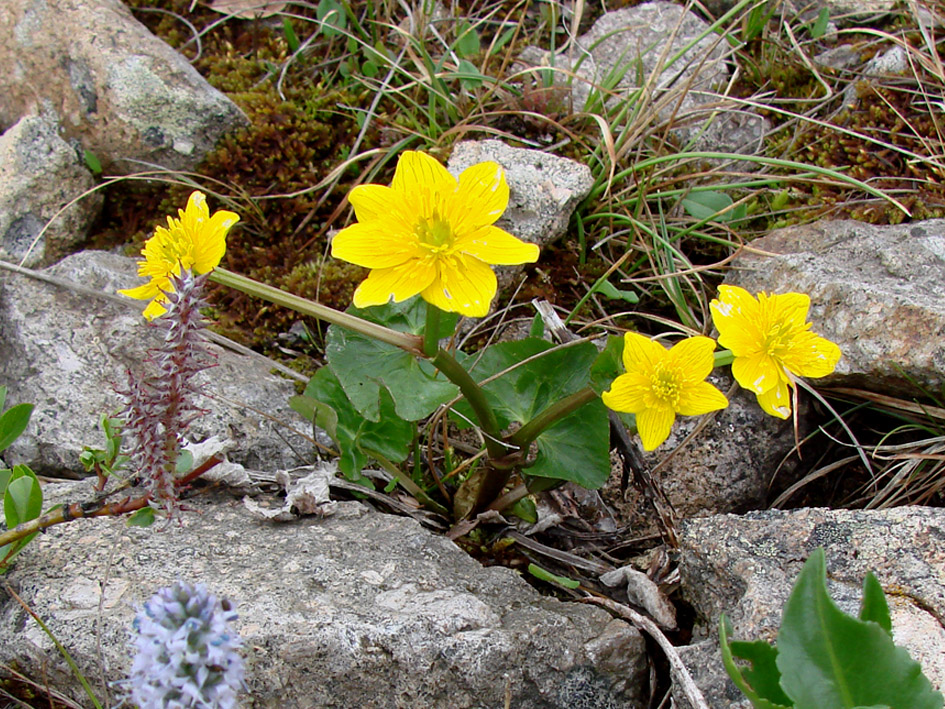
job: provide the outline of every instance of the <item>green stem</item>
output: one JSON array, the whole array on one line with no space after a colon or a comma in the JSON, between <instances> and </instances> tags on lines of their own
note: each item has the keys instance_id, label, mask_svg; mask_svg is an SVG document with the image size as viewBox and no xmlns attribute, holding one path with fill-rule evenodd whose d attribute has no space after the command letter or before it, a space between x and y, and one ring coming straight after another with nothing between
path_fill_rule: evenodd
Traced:
<instances>
[{"instance_id":1,"label":"green stem","mask_svg":"<svg viewBox=\"0 0 945 709\"><path fill-rule=\"evenodd\" d=\"M391 461L382 455L372 450L366 450L380 465L383 469L393 476L398 482L420 502L439 514L449 516L449 511L444 507L431 498L408 476L402 471Z\"/></svg>"},{"instance_id":2,"label":"green stem","mask_svg":"<svg viewBox=\"0 0 945 709\"><path fill-rule=\"evenodd\" d=\"M731 350L722 350L720 351L714 352L714 362L713 367L715 368L729 365L733 363L735 356Z\"/></svg>"},{"instance_id":3,"label":"green stem","mask_svg":"<svg viewBox=\"0 0 945 709\"><path fill-rule=\"evenodd\" d=\"M441 310L438 307L426 301L426 319L423 340L423 351L426 357L431 358L436 357L439 347L439 340L438 336Z\"/></svg>"},{"instance_id":4,"label":"green stem","mask_svg":"<svg viewBox=\"0 0 945 709\"><path fill-rule=\"evenodd\" d=\"M579 391L553 403L526 423L510 437L509 441L522 449L526 449L541 433L598 396L596 392L588 386Z\"/></svg>"},{"instance_id":5,"label":"green stem","mask_svg":"<svg viewBox=\"0 0 945 709\"><path fill-rule=\"evenodd\" d=\"M437 368L452 382L457 385L472 408L485 437L485 442L490 458L495 459L502 458L507 452L506 446L502 443L497 419L494 412L488 402L483 390L466 369L462 367L456 359L443 349L439 349L431 363Z\"/></svg>"},{"instance_id":6,"label":"green stem","mask_svg":"<svg viewBox=\"0 0 945 709\"><path fill-rule=\"evenodd\" d=\"M340 326L372 338L401 348L413 354L423 356L422 340L419 336L394 330L298 296L221 268L216 268L211 272L210 280L248 294Z\"/></svg>"}]
</instances>

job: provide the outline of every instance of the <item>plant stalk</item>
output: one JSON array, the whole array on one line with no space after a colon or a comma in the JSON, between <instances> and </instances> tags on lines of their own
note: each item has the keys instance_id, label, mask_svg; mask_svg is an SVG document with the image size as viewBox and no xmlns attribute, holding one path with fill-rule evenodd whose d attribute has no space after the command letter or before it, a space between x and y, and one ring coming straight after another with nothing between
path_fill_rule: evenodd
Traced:
<instances>
[{"instance_id":1,"label":"plant stalk","mask_svg":"<svg viewBox=\"0 0 945 709\"><path fill-rule=\"evenodd\" d=\"M588 386L579 391L564 398L550 405L526 423L510 437L509 441L524 450L543 432L598 396L596 392Z\"/></svg>"},{"instance_id":2,"label":"plant stalk","mask_svg":"<svg viewBox=\"0 0 945 709\"><path fill-rule=\"evenodd\" d=\"M416 335L399 332L287 292L221 268L215 268L210 275L210 281L230 287L242 292L294 310L305 315L311 316L362 334L382 342L396 346L418 356L424 355L422 338Z\"/></svg>"}]
</instances>

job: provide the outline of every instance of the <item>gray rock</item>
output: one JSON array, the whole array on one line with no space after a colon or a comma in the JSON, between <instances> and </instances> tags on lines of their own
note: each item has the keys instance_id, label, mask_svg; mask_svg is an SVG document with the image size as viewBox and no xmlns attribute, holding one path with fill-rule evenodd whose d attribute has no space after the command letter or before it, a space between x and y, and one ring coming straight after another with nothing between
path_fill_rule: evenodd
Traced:
<instances>
[{"instance_id":1,"label":"gray rock","mask_svg":"<svg viewBox=\"0 0 945 709\"><path fill-rule=\"evenodd\" d=\"M814 331L837 343L843 352L834 376L816 381L912 395L919 393L909 380L934 391L945 384L945 220L932 220L896 226L874 226L854 221L831 221L782 229L752 243L756 249L774 255L744 254L734 261L726 282L755 291L809 293L812 303L810 318Z\"/></svg>"},{"instance_id":2,"label":"gray rock","mask_svg":"<svg viewBox=\"0 0 945 709\"><path fill-rule=\"evenodd\" d=\"M555 67L555 83L570 81L571 99L574 109L601 111L599 88L606 87L618 95L607 100L610 107L626 99L631 90L639 87L660 67L659 73L653 85L654 93L650 100L660 105L657 112L662 121L672 120L672 132L679 142L694 149L739 152L756 152L768 127L766 121L752 112L720 110L718 94L712 92L723 88L729 77L725 62L725 44L712 32L696 41L710 25L676 3L654 1L605 13L565 51L553 55L535 47L529 47L519 56L519 63L529 67ZM674 64L660 68L690 44L690 48Z\"/></svg>"},{"instance_id":3,"label":"gray rock","mask_svg":"<svg viewBox=\"0 0 945 709\"><path fill-rule=\"evenodd\" d=\"M8 387L7 405L24 402L36 404L29 428L3 455L8 464L27 463L38 473L56 476L85 475L77 457L84 445L102 447L98 416L115 412L123 406L116 390L127 385L126 370L141 368L146 349L159 342L141 315L144 301L133 301L134 307L96 299L36 280L0 271L0 382ZM205 383L206 398L199 402L209 413L191 424L187 435L195 442L214 436L234 444L230 459L254 470L272 471L310 462L311 447L299 430L309 434L312 426L288 407L287 399L295 393L293 383L273 375L265 362L209 345L218 358L217 366L199 375ZM134 260L103 252L80 252L47 269L47 273L108 293L140 284Z\"/></svg>"},{"instance_id":4,"label":"gray rock","mask_svg":"<svg viewBox=\"0 0 945 709\"><path fill-rule=\"evenodd\" d=\"M725 512L741 512L762 507L768 499L774 471L778 470L777 487L786 486L796 479L797 460L794 456L778 468L795 444L793 421L777 419L764 413L758 405L755 396L739 387L729 398L730 406L718 412L684 448L676 450L704 418L678 416L669 438L656 451L645 456L653 472L653 477L663 490L681 519ZM616 488L617 476L612 476L604 493L609 503L620 510L622 517L640 534L657 532L657 527L648 502L640 491L633 486L623 495ZM727 395L734 380L727 374L713 373L709 381ZM799 420L801 438L806 434L805 406L802 396Z\"/></svg>"},{"instance_id":5,"label":"gray rock","mask_svg":"<svg viewBox=\"0 0 945 709\"><path fill-rule=\"evenodd\" d=\"M541 596L515 573L502 567L484 568L443 537L432 535L412 520L380 514L351 501L347 513L277 525L257 521L235 500L219 492L193 497L180 523L149 529L130 528L121 520L100 518L61 525L32 541L6 578L34 611L41 616L96 688L102 671L108 681L122 678L131 666L129 635L134 612L156 589L180 579L204 582L215 593L233 600L240 617L236 626L244 643L252 707L373 708L417 707L449 709L504 707L507 696L516 709L643 708L644 643L637 630L597 609ZM15 601L0 592L0 662L15 662L20 669L83 702L82 691L57 650ZM83 499L92 492L86 482L55 484L52 500Z\"/></svg>"},{"instance_id":6,"label":"gray rock","mask_svg":"<svg viewBox=\"0 0 945 709\"><path fill-rule=\"evenodd\" d=\"M75 249L85 237L88 229L100 210L102 199L98 193L89 194L57 216L59 210L94 186L94 180L73 148L58 136L55 126L41 116L27 116L0 135L0 258L32 267L51 262ZM47 223L50 227L39 237Z\"/></svg>"},{"instance_id":7,"label":"gray rock","mask_svg":"<svg viewBox=\"0 0 945 709\"><path fill-rule=\"evenodd\" d=\"M76 139L112 172L132 172L140 167L125 161L132 158L173 169L187 169L196 165L222 134L247 122L240 110L225 96L208 85L186 59L148 31L119 0L7 0L0 5L0 35L9 39L0 45L0 126L8 126L30 111L57 114L69 139Z\"/></svg>"},{"instance_id":8,"label":"gray rock","mask_svg":"<svg viewBox=\"0 0 945 709\"><path fill-rule=\"evenodd\" d=\"M913 507L877 511L809 509L750 513L742 517L724 515L686 521L681 528L679 566L682 593L698 615L695 637L708 639L681 652L712 707L730 707L732 700L741 698L725 674L717 644L717 626L722 611L732 620L735 639L774 641L780 622L782 607L807 556L818 547L825 548L829 591L844 611L857 615L866 571L873 571L888 595L896 643L906 647L936 688L945 687L945 630L940 619L945 617L945 509Z\"/></svg>"},{"instance_id":9,"label":"gray rock","mask_svg":"<svg viewBox=\"0 0 945 709\"><path fill-rule=\"evenodd\" d=\"M566 232L570 218L578 203L588 195L593 185L593 178L590 170L586 165L537 150L512 148L497 140L463 141L456 145L448 162L448 169L456 176L472 165L486 161L494 161L504 168L510 189L510 204L496 225L521 239L545 247L559 238Z\"/></svg>"},{"instance_id":10,"label":"gray rock","mask_svg":"<svg viewBox=\"0 0 945 709\"><path fill-rule=\"evenodd\" d=\"M896 4L895 0L813 0L787 0L783 10L786 16L793 17L802 22L812 22L817 18L822 9L826 8L832 21L844 27L857 26L869 26L868 21L873 17L890 13L895 9ZM736 0L709 0L704 5L716 17L720 16L737 4Z\"/></svg>"},{"instance_id":11,"label":"gray rock","mask_svg":"<svg viewBox=\"0 0 945 709\"><path fill-rule=\"evenodd\" d=\"M902 75L909 71L910 65L906 52L902 47L896 46L883 53L875 56L864 65L861 71L861 75L869 80L873 78L879 78L897 75ZM854 108L859 102L857 82L852 82L844 89L843 100L843 108Z\"/></svg>"}]
</instances>

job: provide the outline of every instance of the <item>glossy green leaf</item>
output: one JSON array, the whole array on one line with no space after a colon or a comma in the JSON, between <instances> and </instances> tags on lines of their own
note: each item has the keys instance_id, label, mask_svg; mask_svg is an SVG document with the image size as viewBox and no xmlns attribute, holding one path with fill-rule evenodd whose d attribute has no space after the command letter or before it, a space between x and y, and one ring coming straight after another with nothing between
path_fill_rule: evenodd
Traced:
<instances>
[{"instance_id":1,"label":"glossy green leaf","mask_svg":"<svg viewBox=\"0 0 945 709\"><path fill-rule=\"evenodd\" d=\"M434 370L430 363L403 350L336 326L330 326L327 337L326 356L328 363L356 410L368 420L380 421L381 391L386 390L392 399L397 416L408 421L417 421L431 414L437 407L458 395L458 388ZM398 331L420 334L425 326L425 302L418 297L408 301L363 309L349 308L348 312ZM455 314L443 313L440 318L440 338L452 334L457 318Z\"/></svg>"},{"instance_id":2,"label":"glossy green leaf","mask_svg":"<svg viewBox=\"0 0 945 709\"><path fill-rule=\"evenodd\" d=\"M864 588L860 614L860 620L876 622L892 638L892 626L888 604L881 585L872 572L868 572L864 581Z\"/></svg>"},{"instance_id":3,"label":"glossy green leaf","mask_svg":"<svg viewBox=\"0 0 945 709\"><path fill-rule=\"evenodd\" d=\"M797 709L851 709L855 707L889 706L894 709L942 709L943 696L934 691L918 665L903 648L897 647L884 629L877 622L866 622L843 613L827 593L824 551L817 548L805 564L783 611L782 625L777 640L778 649L777 666L782 676L781 684L785 693L793 699Z\"/></svg>"},{"instance_id":4,"label":"glossy green leaf","mask_svg":"<svg viewBox=\"0 0 945 709\"><path fill-rule=\"evenodd\" d=\"M16 440L21 435L28 425L31 414L34 408L33 404L24 403L13 406L4 412L0 418L0 451L4 450Z\"/></svg>"},{"instance_id":5,"label":"glossy green leaf","mask_svg":"<svg viewBox=\"0 0 945 709\"><path fill-rule=\"evenodd\" d=\"M413 439L413 426L396 415L390 396L385 390L381 392L380 421L374 422L367 420L355 410L340 383L329 368L323 367L312 377L303 396L314 413L314 422L326 431L338 447L340 452L339 467L347 478L356 481L361 479L361 472L366 465L371 453L375 452L397 464L407 458Z\"/></svg>"},{"instance_id":6,"label":"glossy green leaf","mask_svg":"<svg viewBox=\"0 0 945 709\"><path fill-rule=\"evenodd\" d=\"M485 385L484 390L501 426L505 428L512 422L525 423L553 403L584 388L589 383L591 367L598 355L596 348L589 342L551 352L552 344L536 338L527 339L494 345L483 351L472 372L473 377L480 381L536 355L544 354ZM570 481L592 489L600 487L609 478L609 427L605 406L595 399L543 432L536 439L538 454L533 465L523 471L527 475ZM464 401L455 408L468 419L472 419L472 411ZM469 424L458 420L461 427Z\"/></svg>"},{"instance_id":7,"label":"glossy green leaf","mask_svg":"<svg viewBox=\"0 0 945 709\"><path fill-rule=\"evenodd\" d=\"M4 492L3 498L5 522L8 529L36 518L41 514L43 496L40 484L34 473L26 465L16 465Z\"/></svg>"},{"instance_id":8,"label":"glossy green leaf","mask_svg":"<svg viewBox=\"0 0 945 709\"><path fill-rule=\"evenodd\" d=\"M785 695L779 684L780 672L776 665L777 649L764 641L749 642L729 640L732 630L728 618L722 613L719 625L720 646L724 667L733 682L751 702L755 709L786 709L793 706L793 702ZM741 667L735 663L734 656L752 663L749 667Z\"/></svg>"}]
</instances>

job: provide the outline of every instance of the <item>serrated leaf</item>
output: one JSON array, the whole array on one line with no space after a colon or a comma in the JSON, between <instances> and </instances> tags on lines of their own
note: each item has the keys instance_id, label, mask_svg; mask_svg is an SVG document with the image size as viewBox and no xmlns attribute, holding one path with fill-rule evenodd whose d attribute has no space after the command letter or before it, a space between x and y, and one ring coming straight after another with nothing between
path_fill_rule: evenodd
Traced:
<instances>
[{"instance_id":1,"label":"serrated leaf","mask_svg":"<svg viewBox=\"0 0 945 709\"><path fill-rule=\"evenodd\" d=\"M783 692L779 685L780 673L776 665L777 649L762 641L750 642L729 641L732 630L728 619L723 613L720 618L719 629L720 646L724 667L733 682L751 702L755 709L788 709L794 704ZM739 667L734 660L734 655L753 663L750 668Z\"/></svg>"},{"instance_id":2,"label":"serrated leaf","mask_svg":"<svg viewBox=\"0 0 945 709\"><path fill-rule=\"evenodd\" d=\"M31 414L34 408L33 404L23 403L14 406L4 412L0 418L0 451L4 450L16 440L21 435L28 425Z\"/></svg>"},{"instance_id":3,"label":"serrated leaf","mask_svg":"<svg viewBox=\"0 0 945 709\"><path fill-rule=\"evenodd\" d=\"M864 588L859 620L876 622L892 639L892 627L888 604L881 585L872 572L868 572L864 581Z\"/></svg>"},{"instance_id":4,"label":"serrated leaf","mask_svg":"<svg viewBox=\"0 0 945 709\"><path fill-rule=\"evenodd\" d=\"M584 388L589 382L591 366L598 356L596 348L589 342L563 349L557 349L520 366L483 387L502 428L507 427L512 421L524 424L551 404ZM590 402L537 436L538 455L534 464L524 471L526 475L571 481L592 489L602 486L610 474L609 449L609 429L606 410L598 399ZM550 351L554 345L536 338L495 344L483 351L471 374L480 381L538 354ZM468 419L472 419L472 411L464 401L455 408ZM458 420L461 427L469 424Z\"/></svg>"},{"instance_id":5,"label":"serrated leaf","mask_svg":"<svg viewBox=\"0 0 945 709\"><path fill-rule=\"evenodd\" d=\"M885 705L897 709L942 709L943 696L934 691L918 665L903 648L897 647L887 633L876 623L863 621L843 613L827 593L824 549L816 549L805 564L785 606L777 643L779 652L776 664L782 675L781 685L787 695L793 699L797 709L847 709Z\"/></svg>"},{"instance_id":6,"label":"serrated leaf","mask_svg":"<svg viewBox=\"0 0 945 709\"><path fill-rule=\"evenodd\" d=\"M380 421L380 392L385 388L392 398L397 416L408 421L417 421L431 414L437 407L458 395L458 388L435 370L429 363L399 348L332 325L327 334L326 355L329 364L355 409L368 419L375 422ZM398 331L420 334L425 326L425 302L418 297L402 303L394 303L365 309L349 308L348 312ZM452 333L457 319L457 315L444 313L440 316L440 338Z\"/></svg>"},{"instance_id":7,"label":"serrated leaf","mask_svg":"<svg viewBox=\"0 0 945 709\"><path fill-rule=\"evenodd\" d=\"M326 431L339 448L339 468L349 480L361 480L361 473L371 453L375 452L396 463L401 462L407 458L413 438L413 426L396 415L391 399L385 390L381 390L380 421L376 422L368 421L355 410L337 378L329 368L323 366L311 379L304 395L312 401L315 409L315 423Z\"/></svg>"},{"instance_id":8,"label":"serrated leaf","mask_svg":"<svg viewBox=\"0 0 945 709\"><path fill-rule=\"evenodd\" d=\"M707 220L714 220L720 222L732 221L734 216L731 211L720 215L719 213L731 206L733 202L732 198L725 193L714 191L692 192L681 200L682 206L690 216L700 221Z\"/></svg>"}]
</instances>

